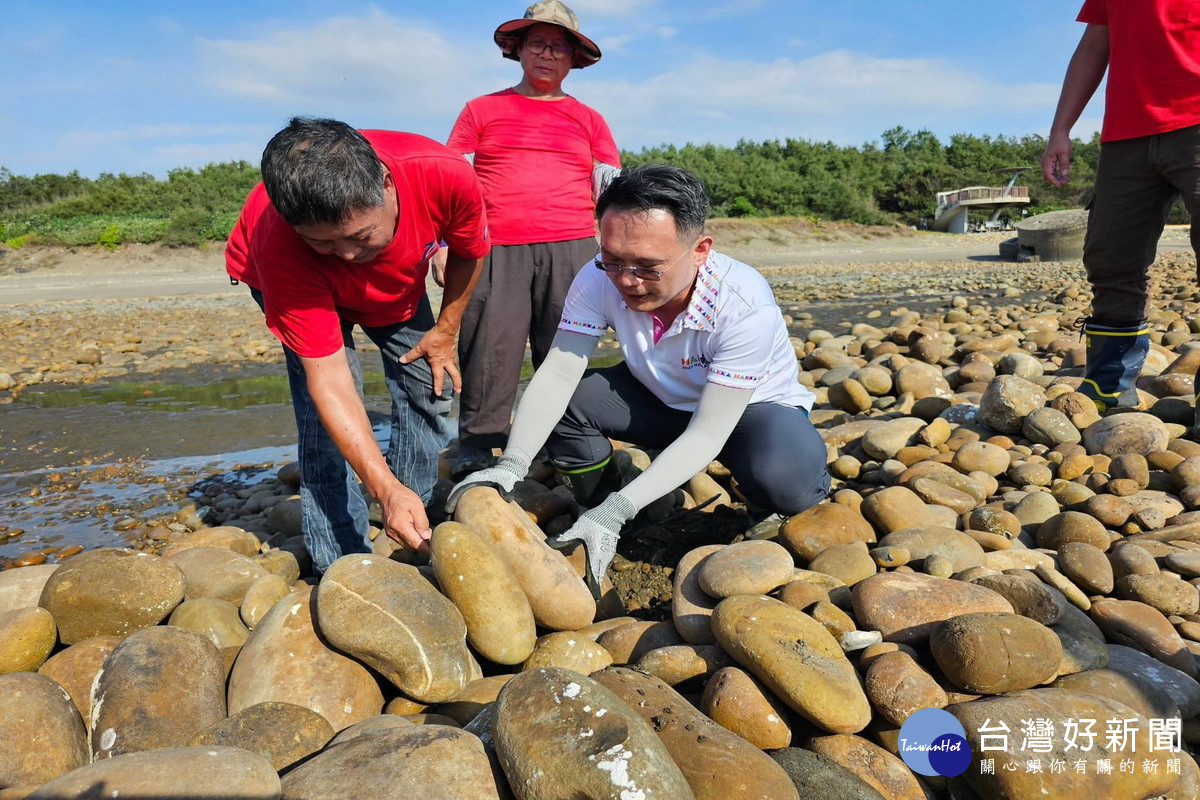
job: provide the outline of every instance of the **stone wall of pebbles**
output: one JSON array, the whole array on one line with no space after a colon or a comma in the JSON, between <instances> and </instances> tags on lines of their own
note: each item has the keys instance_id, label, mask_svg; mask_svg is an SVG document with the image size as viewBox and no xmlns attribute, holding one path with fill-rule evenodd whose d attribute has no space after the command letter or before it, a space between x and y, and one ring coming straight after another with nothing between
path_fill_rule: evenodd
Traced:
<instances>
[{"instance_id":1,"label":"stone wall of pebbles","mask_svg":"<svg viewBox=\"0 0 1200 800\"><path fill-rule=\"evenodd\" d=\"M99 782L125 796L331 797L392 789L443 797L884 798L1197 798L1200 774L1190 749L1200 743L1200 446L1190 435L1194 375L1200 356L1190 325L1172 310L1157 313L1153 349L1140 383L1144 409L1101 417L1077 389L1083 352L1066 313L1003 313L959 302L937 315L896 314L887 328L858 323L841 335L816 330L795 341L797 356L820 401L812 416L825 439L835 489L831 501L776 524L757 525L739 540L692 549L675 568L669 621L628 617L611 587L597 604L579 581L581 552L561 554L543 544L544 534L568 526L578 511L538 464L510 504L490 489L474 489L434 534L429 563L415 563L377 538L376 553L344 557L315 579L299 533L290 474L204 514L209 522L246 523L177 531L134 550L87 551L61 563L0 571L0 790L8 796L67 797ZM962 778L917 776L899 757L899 729L913 713L942 707L962 722L975 759ZM1042 761L1085 759L1086 770L1029 769L1019 743L1024 720L1046 720L1055 733ZM1100 734L1085 755L1063 744L1070 721L1126 720L1137 731L1120 744ZM736 504L739 488L716 463L682 501L689 506L717 488ZM982 731L1001 720L1012 730L1008 750L988 750L994 769L982 771ZM1166 750L1150 737L1151 722L1180 720L1181 750ZM1137 769L1100 773L1099 760L1134 759Z\"/></svg>"}]
</instances>

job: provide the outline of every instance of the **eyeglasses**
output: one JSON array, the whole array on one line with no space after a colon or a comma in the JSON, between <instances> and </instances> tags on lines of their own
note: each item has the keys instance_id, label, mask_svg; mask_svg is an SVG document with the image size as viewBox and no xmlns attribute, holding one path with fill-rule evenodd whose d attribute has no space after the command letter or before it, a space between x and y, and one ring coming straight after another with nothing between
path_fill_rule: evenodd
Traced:
<instances>
[{"instance_id":1,"label":"eyeglasses","mask_svg":"<svg viewBox=\"0 0 1200 800\"><path fill-rule=\"evenodd\" d=\"M687 254L692 250L685 250L665 268L626 267L619 264L603 262L598 255L593 263L595 267L605 272L612 278L616 279L626 272L641 280L655 282L661 280L662 276L676 265Z\"/></svg>"},{"instance_id":2,"label":"eyeglasses","mask_svg":"<svg viewBox=\"0 0 1200 800\"><path fill-rule=\"evenodd\" d=\"M575 52L575 48L569 45L552 44L543 40L526 40L523 45L526 48L533 54L541 55L548 47L553 57L558 58L566 58L570 56Z\"/></svg>"}]
</instances>

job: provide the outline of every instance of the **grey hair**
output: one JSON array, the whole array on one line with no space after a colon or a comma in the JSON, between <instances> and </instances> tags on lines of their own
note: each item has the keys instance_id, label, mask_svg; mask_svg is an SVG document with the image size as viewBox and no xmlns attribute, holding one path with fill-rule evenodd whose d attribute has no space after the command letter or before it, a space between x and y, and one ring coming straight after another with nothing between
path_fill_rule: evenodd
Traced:
<instances>
[{"instance_id":1,"label":"grey hair","mask_svg":"<svg viewBox=\"0 0 1200 800\"><path fill-rule=\"evenodd\" d=\"M293 117L287 126L273 137L264 150L261 163L262 176L266 191L274 207L290 225L338 224L355 212L384 205L384 166L366 138L346 123L330 119Z\"/></svg>"}]
</instances>

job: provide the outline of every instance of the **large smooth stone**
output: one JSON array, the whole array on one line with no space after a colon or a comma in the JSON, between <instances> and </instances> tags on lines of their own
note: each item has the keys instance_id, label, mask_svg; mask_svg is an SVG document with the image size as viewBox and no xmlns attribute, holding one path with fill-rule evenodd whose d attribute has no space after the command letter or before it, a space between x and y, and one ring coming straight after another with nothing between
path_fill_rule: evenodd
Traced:
<instances>
[{"instance_id":1,"label":"large smooth stone","mask_svg":"<svg viewBox=\"0 0 1200 800\"><path fill-rule=\"evenodd\" d=\"M1006 434L1021 434L1026 417L1037 409L1045 405L1047 399L1040 387L1022 378L1012 375L1000 375L990 381L980 400L977 420L995 431Z\"/></svg>"},{"instance_id":2,"label":"large smooth stone","mask_svg":"<svg viewBox=\"0 0 1200 800\"><path fill-rule=\"evenodd\" d=\"M810 561L826 548L832 545L862 541L872 545L876 540L875 530L857 511L836 503L822 503L789 518L780 527L777 541L801 560Z\"/></svg>"},{"instance_id":3,"label":"large smooth stone","mask_svg":"<svg viewBox=\"0 0 1200 800\"><path fill-rule=\"evenodd\" d=\"M1163 422L1149 413L1133 412L1106 416L1088 426L1083 432L1083 444L1089 454L1102 454L1114 458L1126 454L1139 454L1144 456L1167 449L1170 437Z\"/></svg>"},{"instance_id":4,"label":"large smooth stone","mask_svg":"<svg viewBox=\"0 0 1200 800\"><path fill-rule=\"evenodd\" d=\"M310 709L289 703L267 702L249 707L197 733L190 741L190 745L216 745L242 748L262 756L278 771L282 771L323 748L333 737L334 731L326 719Z\"/></svg>"},{"instance_id":5,"label":"large smooth stone","mask_svg":"<svg viewBox=\"0 0 1200 800\"><path fill-rule=\"evenodd\" d=\"M878 546L896 546L903 547L909 551L912 561L920 561L934 555L943 556L950 560L952 572L959 572L975 566L981 566L984 561L984 552L981 546L968 535L949 528L910 528L892 532L882 538Z\"/></svg>"},{"instance_id":6,"label":"large smooth stone","mask_svg":"<svg viewBox=\"0 0 1200 800\"><path fill-rule=\"evenodd\" d=\"M275 604L286 598L291 591L291 585L280 576L273 574L267 574L254 581L247 590L239 609L239 616L247 629L253 629L258 623Z\"/></svg>"},{"instance_id":7,"label":"large smooth stone","mask_svg":"<svg viewBox=\"0 0 1200 800\"><path fill-rule=\"evenodd\" d=\"M903 417L891 420L871 429L864 434L861 441L861 447L868 456L879 461L894 458L901 449L916 442L917 433L926 426L926 421L913 417Z\"/></svg>"},{"instance_id":8,"label":"large smooth stone","mask_svg":"<svg viewBox=\"0 0 1200 800\"><path fill-rule=\"evenodd\" d=\"M214 547L230 550L244 556L251 557L259 554L262 544L256 535L235 526L220 526L198 530L174 541L161 551L161 556L169 558L179 552L198 547Z\"/></svg>"},{"instance_id":9,"label":"large smooth stone","mask_svg":"<svg viewBox=\"0 0 1200 800\"><path fill-rule=\"evenodd\" d=\"M717 670L707 684L701 700L700 709L715 722L763 750L777 749L791 745L792 733L785 705L766 690L746 672L739 668L731 666Z\"/></svg>"},{"instance_id":10,"label":"large smooth stone","mask_svg":"<svg viewBox=\"0 0 1200 800\"><path fill-rule=\"evenodd\" d=\"M703 591L699 583L699 571L706 559L727 545L705 545L691 550L682 557L676 567L671 603L672 619L682 639L693 645L708 645L714 643L710 623L712 611L718 601Z\"/></svg>"},{"instance_id":11,"label":"large smooth stone","mask_svg":"<svg viewBox=\"0 0 1200 800\"><path fill-rule=\"evenodd\" d=\"M46 676L23 672L0 676L0 763L0 790L16 787L34 788L88 763L90 759L84 723L66 691L54 681Z\"/></svg>"},{"instance_id":12,"label":"large smooth stone","mask_svg":"<svg viewBox=\"0 0 1200 800\"><path fill-rule=\"evenodd\" d=\"M836 640L818 621L785 603L766 597L743 595L723 600L714 611L712 625L717 642L743 666L765 684L777 697L803 716L822 728L835 733L858 732L870 721L871 709L855 671Z\"/></svg>"},{"instance_id":13,"label":"large smooth stone","mask_svg":"<svg viewBox=\"0 0 1200 800\"><path fill-rule=\"evenodd\" d=\"M53 616L45 609L34 606L0 614L0 674L36 671L47 659L57 642L57 632Z\"/></svg>"},{"instance_id":14,"label":"large smooth stone","mask_svg":"<svg viewBox=\"0 0 1200 800\"><path fill-rule=\"evenodd\" d=\"M544 667L555 667L568 669L585 675L613 664L612 655L597 642L577 633L561 631L547 634L538 639L533 650L522 666L523 670Z\"/></svg>"},{"instance_id":15,"label":"large smooth stone","mask_svg":"<svg viewBox=\"0 0 1200 800\"><path fill-rule=\"evenodd\" d=\"M467 630L467 640L480 655L494 663L511 665L523 662L532 651L537 635L532 609L515 577L494 550L466 526L455 522L446 522L436 526L431 539L431 561L439 586L462 614Z\"/></svg>"},{"instance_id":16,"label":"large smooth stone","mask_svg":"<svg viewBox=\"0 0 1200 800\"><path fill-rule=\"evenodd\" d=\"M1151 683L1133 675L1105 668L1086 671L1057 678L1050 687L1085 692L1118 701L1132 708L1138 713L1148 718L1163 718L1178 717L1180 713L1178 706L1160 689Z\"/></svg>"},{"instance_id":17,"label":"large smooth stone","mask_svg":"<svg viewBox=\"0 0 1200 800\"><path fill-rule=\"evenodd\" d=\"M365 666L329 648L316 633L310 586L297 590L272 608L254 629L240 651L229 678L228 698L229 714L235 714L251 706L268 701L286 702L304 706L324 716L336 731L379 713L384 702L378 683Z\"/></svg>"},{"instance_id":18,"label":"large smooth stone","mask_svg":"<svg viewBox=\"0 0 1200 800\"><path fill-rule=\"evenodd\" d=\"M43 589L52 574L58 569L58 565L42 564L38 565L0 571L0 614L25 608L38 606Z\"/></svg>"},{"instance_id":19,"label":"large smooth stone","mask_svg":"<svg viewBox=\"0 0 1200 800\"><path fill-rule=\"evenodd\" d=\"M1162 662L1139 650L1111 643L1108 647L1109 655L1109 669L1120 672L1150 683L1166 695L1179 707L1182 716L1185 720L1200 713L1200 683L1189 675Z\"/></svg>"},{"instance_id":20,"label":"large smooth stone","mask_svg":"<svg viewBox=\"0 0 1200 800\"><path fill-rule=\"evenodd\" d=\"M240 647L248 637L249 631L241 621L238 608L227 601L216 598L204 597L185 601L172 612L168 624L196 632L206 637L220 649L231 647Z\"/></svg>"},{"instance_id":21,"label":"large smooth stone","mask_svg":"<svg viewBox=\"0 0 1200 800\"><path fill-rule=\"evenodd\" d=\"M805 749L797 748L784 748L771 752L770 757L785 771L797 792L807 800L885 800L883 796L870 784L831 759Z\"/></svg>"},{"instance_id":22,"label":"large smooth stone","mask_svg":"<svg viewBox=\"0 0 1200 800\"><path fill-rule=\"evenodd\" d=\"M484 746L478 737L460 729L439 725L407 725L360 736L330 748L289 772L282 781L282 797L288 800L325 800L329 798L380 798L398 796L422 798L469 798L483 800L500 798Z\"/></svg>"},{"instance_id":23,"label":"large smooth stone","mask_svg":"<svg viewBox=\"0 0 1200 800\"><path fill-rule=\"evenodd\" d=\"M520 673L507 683L497 699L492 739L503 769L519 798L626 798L694 800L694 793L664 744L638 713L606 687L582 675L560 668L540 668Z\"/></svg>"},{"instance_id":24,"label":"large smooth stone","mask_svg":"<svg viewBox=\"0 0 1200 800\"><path fill-rule=\"evenodd\" d=\"M919 645L928 639L936 625L952 617L968 612L1013 612L1011 604L994 591L962 581L934 577L917 573L881 573L857 584L852 591L852 603L855 617L861 629L880 631L886 641Z\"/></svg>"},{"instance_id":25,"label":"large smooth stone","mask_svg":"<svg viewBox=\"0 0 1200 800\"><path fill-rule=\"evenodd\" d=\"M501 689L513 675L498 675L490 677L476 679L470 683L452 699L437 706L434 713L451 718L464 727L486 706L496 700Z\"/></svg>"},{"instance_id":26,"label":"large smooth stone","mask_svg":"<svg viewBox=\"0 0 1200 800\"><path fill-rule=\"evenodd\" d=\"M698 581L702 590L711 597L724 598L739 594L765 594L789 581L796 565L791 555L782 545L766 540L746 540L728 546L710 555L699 568Z\"/></svg>"},{"instance_id":27,"label":"large smooth stone","mask_svg":"<svg viewBox=\"0 0 1200 800\"><path fill-rule=\"evenodd\" d=\"M890 800L926 800L926 793L911 770L895 755L857 735L839 734L810 739L808 746L813 752L828 757L868 783Z\"/></svg>"},{"instance_id":28,"label":"large smooth stone","mask_svg":"<svg viewBox=\"0 0 1200 800\"><path fill-rule=\"evenodd\" d=\"M86 639L53 655L37 671L53 679L67 691L83 719L90 720L91 700L91 691L95 678L108 656L123 639L117 636L105 635Z\"/></svg>"},{"instance_id":29,"label":"large smooth stone","mask_svg":"<svg viewBox=\"0 0 1200 800\"><path fill-rule=\"evenodd\" d=\"M1041 688L947 706L947 710L963 724L973 759L963 777L983 800L1035 798L1151 798L1171 790L1180 776L1168 773L1167 760L1178 756L1164 749L1150 751L1149 721L1124 704L1096 695L1063 689ZM1032 754L1021 747L1022 720L1048 719L1055 728L1048 751L1035 754L1045 766L1054 760L1071 764L1083 757L1089 769L1080 774L1073 769L1032 771L1025 767ZM1076 748L1067 749L1067 739L1061 734L1069 720L1096 719L1092 729L1096 734L1092 749L1084 754L1077 747L1087 743L1087 738L1077 739ZM1108 747L1104 721L1112 719L1133 720L1136 730L1123 750ZM994 748L996 733L980 732L980 728L996 729L1002 722L1008 729L1006 749ZM1094 767L1098 759L1110 759L1113 765L1112 774L1100 774ZM1131 772L1117 768L1121 759L1133 759L1139 768ZM981 758L993 759L994 774L981 774ZM988 736L989 751L981 751L982 736ZM1152 763L1153 771L1140 769L1146 760Z\"/></svg>"},{"instance_id":30,"label":"large smooth stone","mask_svg":"<svg viewBox=\"0 0 1200 800\"><path fill-rule=\"evenodd\" d=\"M646 654L656 649L684 643L671 622L664 622L635 621L616 627L599 635L595 641L611 655L614 663L620 665L636 663Z\"/></svg>"},{"instance_id":31,"label":"large smooth stone","mask_svg":"<svg viewBox=\"0 0 1200 800\"><path fill-rule=\"evenodd\" d=\"M231 550L215 547L195 547L178 552L169 559L183 571L185 578L185 597L189 599L212 597L225 600L236 606L240 605L249 587L259 578L268 574L264 568L252 559Z\"/></svg>"},{"instance_id":32,"label":"large smooth stone","mask_svg":"<svg viewBox=\"0 0 1200 800\"><path fill-rule=\"evenodd\" d=\"M706 681L716 672L725 667L732 666L735 662L720 647L713 645L685 645L661 647L650 651L636 661L636 668L661 679L669 685L676 687L689 681L696 680Z\"/></svg>"},{"instance_id":33,"label":"large smooth stone","mask_svg":"<svg viewBox=\"0 0 1200 800\"><path fill-rule=\"evenodd\" d=\"M455 509L455 520L467 526L491 546L516 578L529 602L538 625L555 630L576 630L592 622L596 613L595 600L565 556L545 543L545 536L516 503L505 503L494 488L478 487L465 492Z\"/></svg>"},{"instance_id":34,"label":"large smooth stone","mask_svg":"<svg viewBox=\"0 0 1200 800\"><path fill-rule=\"evenodd\" d=\"M936 627L929 640L931 651L941 670L954 685L968 692L979 694L996 694L1030 688L1053 680L1057 675L1063 656L1060 640L1049 628L1031 619L1013 613L995 612L960 614Z\"/></svg>"},{"instance_id":35,"label":"large smooth stone","mask_svg":"<svg viewBox=\"0 0 1200 800\"><path fill-rule=\"evenodd\" d=\"M883 653L871 662L865 676L865 691L873 707L893 725L900 726L916 711L927 708L944 708L948 701L946 694L931 675L919 666L909 654L903 651Z\"/></svg>"},{"instance_id":36,"label":"large smooth stone","mask_svg":"<svg viewBox=\"0 0 1200 800\"><path fill-rule=\"evenodd\" d=\"M1089 613L1092 619L1104 633L1108 641L1122 645L1132 645L1167 665L1182 671L1193 678L1197 678L1197 669L1194 657L1175 628L1160 611L1146 604L1129 600L1116 600L1106 598L1093 603Z\"/></svg>"},{"instance_id":37,"label":"large smooth stone","mask_svg":"<svg viewBox=\"0 0 1200 800\"><path fill-rule=\"evenodd\" d=\"M377 556L356 554L341 557L328 567L315 594L319 629L332 646L380 672L408 697L424 703L442 702L453 696L469 682L471 656L465 644L467 629L460 612L448 598L435 590L416 568Z\"/></svg>"},{"instance_id":38,"label":"large smooth stone","mask_svg":"<svg viewBox=\"0 0 1200 800\"><path fill-rule=\"evenodd\" d=\"M146 750L185 746L195 734L226 717L225 667L219 651L208 639L194 632L169 625L136 631L119 644L107 658L93 685L90 740L94 761Z\"/></svg>"},{"instance_id":39,"label":"large smooth stone","mask_svg":"<svg viewBox=\"0 0 1200 800\"><path fill-rule=\"evenodd\" d=\"M759 749L741 737L722 727L697 710L672 688L658 679L627 668L611 667L592 674L592 679L610 690L641 715L653 728L684 775L697 800L724 800L735 797L798 798L785 772Z\"/></svg>"},{"instance_id":40,"label":"large smooth stone","mask_svg":"<svg viewBox=\"0 0 1200 800\"><path fill-rule=\"evenodd\" d=\"M862 501L861 511L863 516L873 524L877 530L885 534L908 528L938 526L938 520L916 493L902 486L892 486L871 494Z\"/></svg>"},{"instance_id":41,"label":"large smooth stone","mask_svg":"<svg viewBox=\"0 0 1200 800\"><path fill-rule=\"evenodd\" d=\"M101 549L82 553L67 560L46 582L39 604L53 614L62 644L71 645L93 636L107 634L123 636L161 622L184 598L184 577L182 571L169 560L157 556L117 549Z\"/></svg>"},{"instance_id":42,"label":"large smooth stone","mask_svg":"<svg viewBox=\"0 0 1200 800\"><path fill-rule=\"evenodd\" d=\"M134 753L103 760L80 768L42 786L25 800L64 800L68 798L153 798L157 800L194 800L198 798L220 798L224 800L277 800L280 796L280 783L278 775L268 762L256 754L239 748L210 746L163 749ZM101 786L104 795L96 793Z\"/></svg>"}]
</instances>

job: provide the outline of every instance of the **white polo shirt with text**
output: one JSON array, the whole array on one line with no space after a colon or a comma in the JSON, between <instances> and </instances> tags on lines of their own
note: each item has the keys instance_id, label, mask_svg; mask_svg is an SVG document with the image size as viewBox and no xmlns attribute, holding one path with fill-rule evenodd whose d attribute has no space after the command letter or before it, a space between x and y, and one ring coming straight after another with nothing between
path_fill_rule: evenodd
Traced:
<instances>
[{"instance_id":1,"label":"white polo shirt with text","mask_svg":"<svg viewBox=\"0 0 1200 800\"><path fill-rule=\"evenodd\" d=\"M566 299L558 330L600 337L611 327L615 330L626 362L632 374L670 408L694 412L706 382L754 390L752 403L772 402L811 409L816 397L798 382L798 363L780 311L767 281L754 268L713 251L700 269L689 303L655 345L653 333L654 321L650 313L630 310L609 276L589 263L575 277Z\"/></svg>"}]
</instances>

